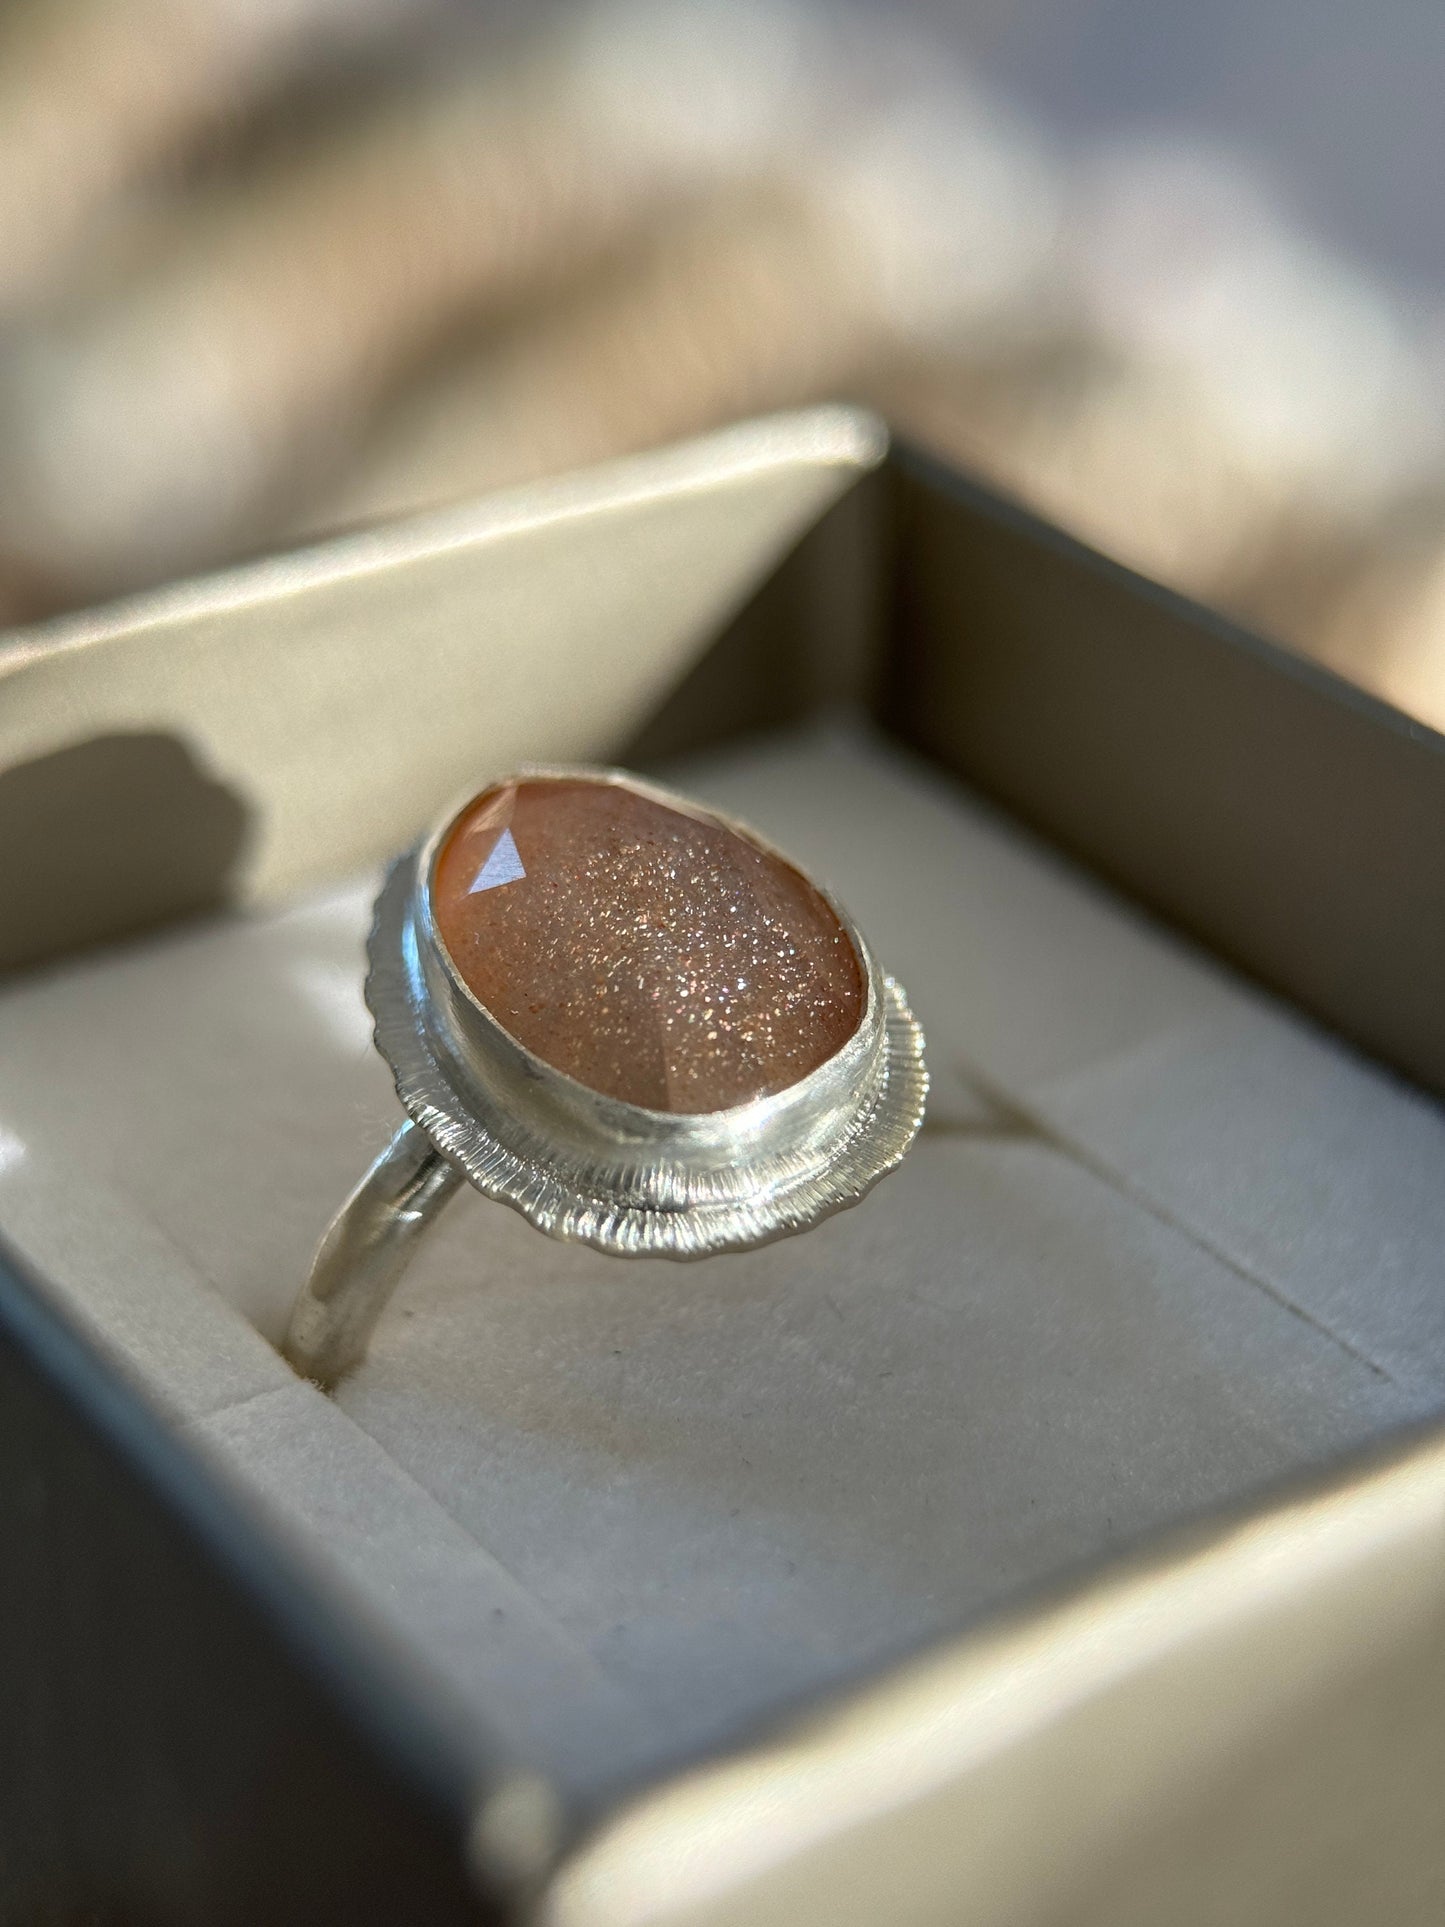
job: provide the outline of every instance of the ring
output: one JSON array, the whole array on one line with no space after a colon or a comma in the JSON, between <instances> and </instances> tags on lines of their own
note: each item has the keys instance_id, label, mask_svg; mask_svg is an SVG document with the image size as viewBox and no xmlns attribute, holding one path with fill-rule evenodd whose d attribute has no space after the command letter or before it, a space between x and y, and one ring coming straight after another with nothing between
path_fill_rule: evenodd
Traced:
<instances>
[{"instance_id":1,"label":"ring","mask_svg":"<svg viewBox=\"0 0 1445 1927\"><path fill-rule=\"evenodd\" d=\"M329 1388L358 1363L420 1234L464 1181L518 1210L542 1231L614 1254L688 1259L750 1247L805 1228L857 1200L902 1158L920 1128L927 1089L922 1033L897 982L881 972L856 924L829 894L743 824L621 771L528 767L477 792L391 869L375 905L365 995L407 1119L329 1225L295 1306L283 1350L299 1373Z\"/></svg>"}]
</instances>

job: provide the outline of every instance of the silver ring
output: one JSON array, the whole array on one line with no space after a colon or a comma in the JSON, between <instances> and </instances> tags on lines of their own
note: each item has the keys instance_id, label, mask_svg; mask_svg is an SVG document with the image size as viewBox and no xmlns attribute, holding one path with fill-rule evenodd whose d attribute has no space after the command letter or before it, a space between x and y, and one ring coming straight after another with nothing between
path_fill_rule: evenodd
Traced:
<instances>
[{"instance_id":1,"label":"silver ring","mask_svg":"<svg viewBox=\"0 0 1445 1927\"><path fill-rule=\"evenodd\" d=\"M803 1229L858 1200L903 1157L920 1127L927 1090L922 1033L897 982L882 972L856 924L831 896L745 825L621 771L530 766L478 790L392 867L375 905L365 995L407 1119L330 1224L293 1312L283 1351L297 1371L328 1388L358 1363L419 1235L463 1181L518 1210L543 1232L617 1255L690 1259L754 1246ZM475 977L497 971L502 942L530 944L555 999L556 924L581 958L568 1009L582 996L598 1013L595 1038L575 1021L548 1034L545 1053L513 1032L554 1022L552 1006L489 990L508 1022L479 995L438 924L449 917ZM678 1077L700 1092L744 1092L719 1108L658 1108L632 1100L638 1078L625 1049L631 1026L655 1017L660 1035L677 1037ZM520 825L552 818L573 868L538 861ZM589 1083L560 1063L617 1038L616 1056ZM777 1068L847 1024L847 1037L789 1082ZM577 825L597 816L600 857L577 866ZM725 983L694 972L717 957L729 958ZM780 986L774 1009L758 1003L771 970ZM717 874L697 875L707 848L719 851ZM484 856L465 895L455 884ZM613 829L612 818L645 825L640 831ZM467 918L492 920L475 938Z\"/></svg>"}]
</instances>

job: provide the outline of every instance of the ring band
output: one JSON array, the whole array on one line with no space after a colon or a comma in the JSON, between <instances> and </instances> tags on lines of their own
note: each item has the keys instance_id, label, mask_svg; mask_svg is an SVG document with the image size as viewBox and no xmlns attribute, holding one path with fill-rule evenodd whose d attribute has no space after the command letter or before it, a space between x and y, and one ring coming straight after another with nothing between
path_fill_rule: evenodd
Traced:
<instances>
[{"instance_id":1,"label":"ring band","mask_svg":"<svg viewBox=\"0 0 1445 1927\"><path fill-rule=\"evenodd\" d=\"M420 1234L464 1181L521 1212L541 1231L618 1255L687 1259L764 1244L855 1202L904 1155L920 1127L927 1088L921 1028L846 910L743 824L619 770L529 768L480 790L393 867L376 902L365 995L407 1119L332 1221L295 1305L283 1351L298 1372L328 1388L358 1363Z\"/></svg>"}]
</instances>

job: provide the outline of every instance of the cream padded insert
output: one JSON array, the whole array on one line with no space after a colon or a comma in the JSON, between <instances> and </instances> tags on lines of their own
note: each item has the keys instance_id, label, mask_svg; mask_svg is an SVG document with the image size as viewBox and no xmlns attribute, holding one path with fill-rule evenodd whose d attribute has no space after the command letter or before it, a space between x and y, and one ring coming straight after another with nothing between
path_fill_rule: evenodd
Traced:
<instances>
[{"instance_id":1,"label":"cream padded insert","mask_svg":"<svg viewBox=\"0 0 1445 1927\"><path fill-rule=\"evenodd\" d=\"M478 1735L490 1730L583 1792L730 1736L1079 1564L1445 1407L1445 1122L1437 1108L1158 929L963 791L866 736L815 733L740 747L672 775L756 825L834 885L910 992L928 1033L935 1089L925 1134L905 1165L860 1207L793 1241L693 1265L622 1261L549 1242L504 1208L464 1192L429 1240L382 1325L371 1358L332 1402L294 1378L272 1350L319 1230L396 1116L360 996L361 948L374 882L96 955L0 995L0 1230L53 1281L69 1308L275 1524L344 1609L359 1614Z\"/></svg>"}]
</instances>

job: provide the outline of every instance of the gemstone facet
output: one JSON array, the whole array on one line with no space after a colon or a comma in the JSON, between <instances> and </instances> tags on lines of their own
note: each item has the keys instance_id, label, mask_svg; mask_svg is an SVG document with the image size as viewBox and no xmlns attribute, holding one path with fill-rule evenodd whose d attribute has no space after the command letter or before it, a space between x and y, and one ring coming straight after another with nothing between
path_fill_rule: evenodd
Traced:
<instances>
[{"instance_id":1,"label":"gemstone facet","mask_svg":"<svg viewBox=\"0 0 1445 1927\"><path fill-rule=\"evenodd\" d=\"M541 1060L596 1091L652 1110L693 1114L725 1109L786 1089L830 1059L857 1030L866 1005L863 969L847 932L820 892L790 864L706 813L667 803L621 783L577 777L537 777L508 782L482 793L453 821L432 872L432 908L438 935L466 987L509 1034Z\"/></svg>"}]
</instances>

